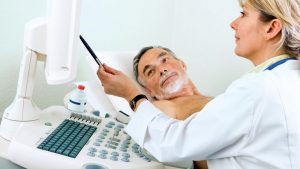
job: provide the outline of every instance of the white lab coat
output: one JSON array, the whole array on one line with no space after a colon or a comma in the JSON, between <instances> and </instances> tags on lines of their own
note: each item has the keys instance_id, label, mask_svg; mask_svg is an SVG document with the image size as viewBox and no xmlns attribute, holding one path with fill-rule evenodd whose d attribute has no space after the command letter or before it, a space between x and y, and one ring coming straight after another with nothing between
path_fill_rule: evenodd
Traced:
<instances>
[{"instance_id":1,"label":"white lab coat","mask_svg":"<svg viewBox=\"0 0 300 169\"><path fill-rule=\"evenodd\" d=\"M126 130L138 144L145 148L160 161L165 162L175 162L187 160L199 160L208 159L209 169L300 169L300 62L296 60L292 60L276 67L270 71L263 71L259 73L250 73L233 82L224 93L218 96L211 101L199 112L193 115L184 121L180 121L169 118L147 101L143 101L138 108L137 112L133 116Z\"/></svg>"}]
</instances>

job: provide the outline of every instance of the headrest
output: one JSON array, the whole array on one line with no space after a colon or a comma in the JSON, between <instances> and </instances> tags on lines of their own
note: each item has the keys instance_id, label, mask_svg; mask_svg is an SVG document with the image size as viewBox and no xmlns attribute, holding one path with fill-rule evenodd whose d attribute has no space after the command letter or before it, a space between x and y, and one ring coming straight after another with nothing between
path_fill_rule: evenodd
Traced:
<instances>
[{"instance_id":1,"label":"headrest","mask_svg":"<svg viewBox=\"0 0 300 169\"><path fill-rule=\"evenodd\" d=\"M133 70L133 65L132 67L134 57L137 53L137 51L124 51L120 52L96 52L96 54L99 60L103 63L105 63L111 67L112 67L122 72L135 81ZM110 100L117 111L122 111L130 115L133 113L128 103L125 99L118 97L110 95L107 95L109 99ZM88 62L92 69L95 73L95 81L101 83L98 78L96 74L97 69L98 71L98 66L90 54L86 56Z\"/></svg>"}]
</instances>

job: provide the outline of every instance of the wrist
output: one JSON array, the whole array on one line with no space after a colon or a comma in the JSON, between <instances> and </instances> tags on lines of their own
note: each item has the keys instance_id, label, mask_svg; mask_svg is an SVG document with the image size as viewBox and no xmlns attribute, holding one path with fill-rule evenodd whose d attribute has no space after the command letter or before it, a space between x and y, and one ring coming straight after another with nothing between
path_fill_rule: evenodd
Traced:
<instances>
[{"instance_id":1,"label":"wrist","mask_svg":"<svg viewBox=\"0 0 300 169\"><path fill-rule=\"evenodd\" d=\"M135 108L132 110L135 112L139 106L143 101L147 100L149 99L142 98L144 99L140 99L136 104Z\"/></svg>"},{"instance_id":2,"label":"wrist","mask_svg":"<svg viewBox=\"0 0 300 169\"><path fill-rule=\"evenodd\" d=\"M124 98L129 102L135 97L140 94L141 94L143 93L138 90L134 88L133 87L130 91L129 89L129 94Z\"/></svg>"},{"instance_id":3,"label":"wrist","mask_svg":"<svg viewBox=\"0 0 300 169\"><path fill-rule=\"evenodd\" d=\"M129 101L129 104L132 110L135 111L138 106L143 100L147 99L146 95L142 94L137 94L139 95L134 96L132 100Z\"/></svg>"}]
</instances>

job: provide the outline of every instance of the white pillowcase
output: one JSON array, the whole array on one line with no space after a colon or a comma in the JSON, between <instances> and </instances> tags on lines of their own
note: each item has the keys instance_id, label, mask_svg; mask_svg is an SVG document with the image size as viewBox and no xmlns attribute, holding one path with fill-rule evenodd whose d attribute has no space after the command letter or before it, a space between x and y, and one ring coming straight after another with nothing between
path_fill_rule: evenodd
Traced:
<instances>
[{"instance_id":1,"label":"white pillowcase","mask_svg":"<svg viewBox=\"0 0 300 169\"><path fill-rule=\"evenodd\" d=\"M136 55L138 51L131 51L113 52L107 51L109 52L96 52L96 54L98 58L102 63L106 63L109 66L122 72L131 78L135 81L133 70L133 59ZM122 111L130 115L133 113L128 103L125 99L111 95L106 94L113 105L117 111ZM87 55L86 57L88 62L95 73L95 78L97 82L101 83L98 78L96 74L96 72L98 68L98 66L95 61L91 55Z\"/></svg>"}]
</instances>

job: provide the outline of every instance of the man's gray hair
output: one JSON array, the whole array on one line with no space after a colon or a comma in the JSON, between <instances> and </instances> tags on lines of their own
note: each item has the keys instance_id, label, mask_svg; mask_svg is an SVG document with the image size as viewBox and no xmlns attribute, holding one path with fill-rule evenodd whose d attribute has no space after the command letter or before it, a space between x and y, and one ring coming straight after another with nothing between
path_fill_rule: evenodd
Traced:
<instances>
[{"instance_id":1,"label":"man's gray hair","mask_svg":"<svg viewBox=\"0 0 300 169\"><path fill-rule=\"evenodd\" d=\"M133 70L136 81L142 86L144 87L144 83L140 80L138 73L138 65L141 58L148 50L155 48L160 48L168 52L176 59L178 59L173 51L172 51L168 48L160 46L148 46L143 48L142 48L134 58L133 61Z\"/></svg>"}]
</instances>

